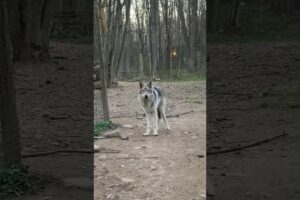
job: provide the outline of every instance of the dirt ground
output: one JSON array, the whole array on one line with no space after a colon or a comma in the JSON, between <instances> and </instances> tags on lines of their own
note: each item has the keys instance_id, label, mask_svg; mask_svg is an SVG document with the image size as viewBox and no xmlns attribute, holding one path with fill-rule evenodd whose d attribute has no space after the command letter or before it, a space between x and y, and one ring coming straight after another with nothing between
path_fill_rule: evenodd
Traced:
<instances>
[{"instance_id":1,"label":"dirt ground","mask_svg":"<svg viewBox=\"0 0 300 200\"><path fill-rule=\"evenodd\" d=\"M210 56L207 73L208 121L207 128L208 132L207 137L208 152L230 149L240 147L270 138L285 133L289 134L287 136L243 150L225 154L209 155L207 159L207 171L211 181L215 186L217 200L250 200L254 199L259 200L267 199L274 200L298 200L300 195L299 184L299 147L300 137L299 133L300 105L300 86L299 81L300 74L299 65L300 45L298 41L280 41L275 42L232 43L224 44L208 44L208 52Z\"/></svg>"},{"instance_id":2,"label":"dirt ground","mask_svg":"<svg viewBox=\"0 0 300 200\"><path fill-rule=\"evenodd\" d=\"M171 128L170 132L167 131L162 120L160 124L159 136L153 136L145 137L141 135L145 132L146 121L145 117L142 118L136 117L143 113L142 108L138 101L137 96L139 88L139 83L120 82L119 87L115 89L109 89L109 104L112 121L122 125L132 125L132 128L120 128L120 132L128 134L129 140L122 140L118 138L104 139L99 139L94 142L101 147L121 151L118 153L96 153L94 159L95 165L94 184L95 200L117 199L124 200L180 200L184 199L189 200L198 200L205 199L206 177L205 151L206 147L206 90L205 81L197 82L160 82L155 84L163 87L168 97L167 115L174 115L192 111L192 112L181 116L168 118Z\"/></svg>"},{"instance_id":3,"label":"dirt ground","mask_svg":"<svg viewBox=\"0 0 300 200\"><path fill-rule=\"evenodd\" d=\"M18 115L20 123L22 150L23 155L33 154L51 151L61 149L68 149L75 150L90 149L92 152L93 134L93 81L92 77L93 69L93 44L78 44L55 42L51 42L51 62L38 62L25 65L18 65L16 73L17 99L17 103ZM40 174L44 177L48 176L53 177L40 185L43 190L18 198L20 199L37 200L44 199L53 200L78 199L83 199L89 195L92 199L92 184L84 190L73 187L67 187L63 180L67 178L83 178L92 180L93 154L62 153L45 156L23 158L23 163L29 166L30 173Z\"/></svg>"},{"instance_id":4,"label":"dirt ground","mask_svg":"<svg viewBox=\"0 0 300 200\"><path fill-rule=\"evenodd\" d=\"M117 123L134 125L134 129L122 128L121 131L129 134L129 140L112 139L96 140L97 145L122 151L118 153L95 153L95 194L97 199L188 199L203 199L201 191L205 189L205 160L207 160L207 171L215 187L217 200L263 199L282 200L299 200L299 150L299 82L299 42L291 42L212 44L207 45L210 59L207 71L208 125L207 143L209 152L241 146L275 136L284 132L289 134L277 140L237 152L215 155L209 155L208 159L200 157L205 153L205 120L206 116L205 99L205 84L201 82L187 83L163 83L170 100L167 113L172 115L194 110L190 114L170 118L172 131L168 133L163 126L158 137L143 137L145 119L136 119L135 112L142 112L136 97L137 86L133 83L120 83L121 87L109 91L112 120ZM91 148L89 138L93 131L93 96L92 63L92 59L82 59L92 56L92 45L59 44L52 49L52 55L62 55L68 58L55 58L53 64L39 64L17 68L17 97L22 135L22 146L23 154L41 152L65 147L74 149ZM58 154L49 156L23 159L24 163L30 165L30 170L34 172L49 173L59 179L79 177L86 178L91 166L86 168L80 163L92 163L92 155ZM82 199L93 189L68 188L63 183L53 181L46 185L44 190L18 199L38 200L42 199L49 200ZM188 103L184 97L197 94L196 90L200 96L200 103ZM134 117L114 117L129 114ZM84 134L88 136L86 140L81 140ZM92 173L87 176L92 179Z\"/></svg>"}]
</instances>

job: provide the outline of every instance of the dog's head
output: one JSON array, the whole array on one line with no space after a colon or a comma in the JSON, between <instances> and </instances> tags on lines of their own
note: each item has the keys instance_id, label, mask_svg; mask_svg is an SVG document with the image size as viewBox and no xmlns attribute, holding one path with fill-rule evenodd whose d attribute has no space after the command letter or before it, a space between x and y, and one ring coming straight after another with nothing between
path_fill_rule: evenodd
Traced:
<instances>
[{"instance_id":1,"label":"dog's head","mask_svg":"<svg viewBox=\"0 0 300 200\"><path fill-rule=\"evenodd\" d=\"M139 82L140 88L139 94L140 94L141 99L146 100L144 101L149 100L153 100L154 98L154 96L152 86L152 82L150 82L146 84L145 84L141 82Z\"/></svg>"}]
</instances>

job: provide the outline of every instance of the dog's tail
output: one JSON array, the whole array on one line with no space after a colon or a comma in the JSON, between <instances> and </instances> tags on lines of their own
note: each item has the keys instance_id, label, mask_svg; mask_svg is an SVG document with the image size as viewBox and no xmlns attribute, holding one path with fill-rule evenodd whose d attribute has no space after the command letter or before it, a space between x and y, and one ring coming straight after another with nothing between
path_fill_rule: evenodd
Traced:
<instances>
[{"instance_id":1,"label":"dog's tail","mask_svg":"<svg viewBox=\"0 0 300 200\"><path fill-rule=\"evenodd\" d=\"M157 109L158 119L161 119L161 114L160 109Z\"/></svg>"}]
</instances>

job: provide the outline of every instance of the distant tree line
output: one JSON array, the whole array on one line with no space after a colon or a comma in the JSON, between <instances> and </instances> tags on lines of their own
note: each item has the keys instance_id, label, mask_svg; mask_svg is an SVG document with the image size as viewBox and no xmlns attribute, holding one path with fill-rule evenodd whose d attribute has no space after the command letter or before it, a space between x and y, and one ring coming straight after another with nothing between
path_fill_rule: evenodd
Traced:
<instances>
[{"instance_id":1,"label":"distant tree line","mask_svg":"<svg viewBox=\"0 0 300 200\"><path fill-rule=\"evenodd\" d=\"M257 17L257 11L272 12L275 16L284 15L293 15L297 12L299 15L300 5L300 0L209 0L207 4L207 13L208 21L207 19L208 27L208 31L228 30L236 28L247 27L252 20Z\"/></svg>"},{"instance_id":2,"label":"distant tree line","mask_svg":"<svg viewBox=\"0 0 300 200\"><path fill-rule=\"evenodd\" d=\"M101 36L103 53L103 67L106 72L106 80L108 87L116 86L119 79L124 75L128 75L132 78L141 77L158 78L163 72L172 78L176 77L181 70L185 70L191 73L202 71L203 75L205 71L205 42L206 0L188 0L190 1L179 0L100 0L101 7L100 11L102 24L105 24L105 30ZM95 65L97 65L99 58L95 57Z\"/></svg>"}]
</instances>

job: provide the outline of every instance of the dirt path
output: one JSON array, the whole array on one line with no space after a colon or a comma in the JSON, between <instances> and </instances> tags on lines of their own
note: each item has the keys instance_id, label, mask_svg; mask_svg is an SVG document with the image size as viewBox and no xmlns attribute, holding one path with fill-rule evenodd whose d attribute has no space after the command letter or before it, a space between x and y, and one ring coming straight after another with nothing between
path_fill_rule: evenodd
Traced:
<instances>
[{"instance_id":1,"label":"dirt path","mask_svg":"<svg viewBox=\"0 0 300 200\"><path fill-rule=\"evenodd\" d=\"M92 59L93 53L93 48L92 44L76 44L55 42L51 41L51 62L38 62L25 65L18 65L16 82L17 90L17 101L18 115L20 123L22 150L22 155L39 153L62 149L70 149L74 150L87 149L92 150L93 110L93 81L91 76L93 63ZM34 174L38 173L43 176L48 175L59 179L59 183L52 180L47 180L47 183L38 185L43 187L37 194L31 193L20 197L11 199L18 199L39 200L43 199L54 200L64 200L69 199L78 200L85 199L89 196L92 199L92 184L84 189L72 187L68 187L62 180L70 178L90 178L92 183L93 154L68 154L59 154L29 158L24 158L23 163L29 166L29 171Z\"/></svg>"},{"instance_id":2,"label":"dirt path","mask_svg":"<svg viewBox=\"0 0 300 200\"><path fill-rule=\"evenodd\" d=\"M206 140L205 136L206 130L206 122L205 81L200 82L164 83L158 84L164 87L169 99L168 104L167 115L179 114L184 112L194 110L191 113L177 117L171 117L169 120L171 127L171 132L167 131L162 121L158 137L143 137L142 134L145 130L146 120L144 116L142 119L137 119L135 113L142 113L142 109L138 102L137 98L138 84L121 82L119 88L109 90L109 104L113 122L123 125L128 124L133 125L133 128L121 128L120 131L129 134L129 140L122 140L117 138L97 140L95 143L101 147L117 150L121 153L99 153L95 154L95 183L94 188L96 200L116 199L129 200L141 199L154 200L197 200L204 199L205 181L205 150ZM121 115L134 115L131 117L113 118Z\"/></svg>"},{"instance_id":3,"label":"dirt path","mask_svg":"<svg viewBox=\"0 0 300 200\"><path fill-rule=\"evenodd\" d=\"M262 199L282 200L287 199L299 199L299 179L294 175L299 173L299 144L300 140L299 127L300 109L299 102L300 97L299 70L299 55L300 43L295 41L277 42L232 43L228 44L208 44L208 51L211 57L208 67L207 75L208 83L207 90L208 94L208 119L207 124L208 128L207 139L208 151L219 151L243 146L285 133L289 135L279 139L247 149L230 153L209 156L207 160L207 172L215 186L217 199L241 199L245 200Z\"/></svg>"}]
</instances>

